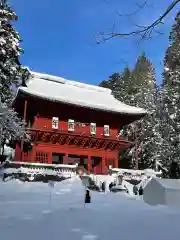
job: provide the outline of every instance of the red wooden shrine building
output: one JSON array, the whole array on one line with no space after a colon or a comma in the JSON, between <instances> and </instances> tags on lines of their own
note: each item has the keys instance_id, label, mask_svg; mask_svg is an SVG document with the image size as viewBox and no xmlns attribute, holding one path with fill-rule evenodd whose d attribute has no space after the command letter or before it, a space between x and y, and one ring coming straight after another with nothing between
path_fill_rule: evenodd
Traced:
<instances>
[{"instance_id":1,"label":"red wooden shrine building","mask_svg":"<svg viewBox=\"0 0 180 240\"><path fill-rule=\"evenodd\" d=\"M23 151L22 143L16 145L15 160L17 161L56 164L73 164L77 163L84 166L90 172L94 172L98 174L106 173L109 166L118 167L118 150L122 148L128 148L132 143L118 137L118 131L121 127L142 117L146 112L142 109L126 105L115 99L111 93L111 90L96 86L81 83L63 79L63 78L32 72L29 78L24 85L18 89L14 102L14 107L19 114L26 120L28 130L31 136L32 148L28 151Z\"/></svg>"}]
</instances>

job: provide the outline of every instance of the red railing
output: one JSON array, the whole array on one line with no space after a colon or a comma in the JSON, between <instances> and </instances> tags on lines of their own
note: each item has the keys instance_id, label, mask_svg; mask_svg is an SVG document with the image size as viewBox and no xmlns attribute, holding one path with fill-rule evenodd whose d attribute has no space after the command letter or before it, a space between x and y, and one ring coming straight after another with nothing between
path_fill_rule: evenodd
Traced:
<instances>
[{"instance_id":1,"label":"red railing","mask_svg":"<svg viewBox=\"0 0 180 240\"><path fill-rule=\"evenodd\" d=\"M47 118L40 118L36 117L34 122L32 125L28 125L28 127L33 129L37 129L48 130L46 131L52 130L52 120ZM117 131L118 133L117 129L114 129L110 128L110 132L109 136L105 136L104 133L104 126L98 126L97 124L96 128L96 132L95 136L97 137L106 138L110 138L117 139ZM76 124L75 123L74 132L73 130L72 133L84 136L91 136L90 129L90 124L88 125L80 126ZM60 120L59 122L58 129L61 132L68 133L72 132L70 131L68 131L68 122L66 121Z\"/></svg>"}]
</instances>

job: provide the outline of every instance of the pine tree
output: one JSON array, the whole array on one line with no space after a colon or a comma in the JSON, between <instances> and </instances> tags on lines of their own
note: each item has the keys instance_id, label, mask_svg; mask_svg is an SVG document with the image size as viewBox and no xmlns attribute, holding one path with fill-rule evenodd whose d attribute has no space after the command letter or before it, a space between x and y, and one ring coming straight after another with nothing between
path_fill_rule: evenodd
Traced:
<instances>
[{"instance_id":1,"label":"pine tree","mask_svg":"<svg viewBox=\"0 0 180 240\"><path fill-rule=\"evenodd\" d=\"M180 132L180 107L179 109L180 103L180 11L177 15L169 37L170 45L167 50L164 61L163 85L163 98L164 110L165 114L166 128L164 134L164 140L166 147L162 147L162 155L163 161L165 165L169 165L175 161L180 163Z\"/></svg>"},{"instance_id":2,"label":"pine tree","mask_svg":"<svg viewBox=\"0 0 180 240\"><path fill-rule=\"evenodd\" d=\"M125 102L123 103L130 104L131 102L131 93L132 89L131 84L131 72L129 68L127 66L122 73L116 73L112 74L107 81L102 81L100 84L101 87L103 87L111 89L114 96L116 98L120 101ZM125 150L120 150L119 153L119 158L120 164L122 168L127 168L131 166L132 158L131 154Z\"/></svg>"},{"instance_id":3,"label":"pine tree","mask_svg":"<svg viewBox=\"0 0 180 240\"><path fill-rule=\"evenodd\" d=\"M155 116L156 110L157 96L157 89L155 75L155 71L153 66L151 62L146 58L145 54L142 54L138 59L134 68L132 72L132 78L131 82L132 87L130 104L134 106L143 108L147 110L148 114L142 119L133 123L128 126L128 133L126 128L120 133L124 135L128 134L132 140L137 141L136 149L133 147L130 152L134 154L132 156L135 163L136 158L135 153L136 150L138 155L139 167L142 168L149 167L152 161L154 153L154 146L157 142L155 134L157 132L153 128L157 125Z\"/></svg>"},{"instance_id":4,"label":"pine tree","mask_svg":"<svg viewBox=\"0 0 180 240\"><path fill-rule=\"evenodd\" d=\"M122 73L115 73L111 75L107 81L102 81L99 85L99 86L111 89L114 96L116 98L120 101L124 101L124 102L128 103L129 99L128 94L131 94L131 72L129 68L127 66Z\"/></svg>"},{"instance_id":5,"label":"pine tree","mask_svg":"<svg viewBox=\"0 0 180 240\"><path fill-rule=\"evenodd\" d=\"M130 97L132 92L132 88L131 83L132 83L131 74L132 76L130 69L127 67L126 67L121 74L119 80L118 84L116 85L114 90L113 91L114 96L120 101L121 101L127 104L131 104L130 99L131 99Z\"/></svg>"},{"instance_id":6,"label":"pine tree","mask_svg":"<svg viewBox=\"0 0 180 240\"><path fill-rule=\"evenodd\" d=\"M13 88L18 84L20 79L22 79L29 74L24 75L24 71L27 73L27 69L21 66L19 59L20 54L22 53L22 49L19 47L20 39L19 35L13 27L12 22L18 19L15 13L8 4L6 0L0 0L0 108L8 107L9 111L6 114L0 115L0 147L3 139L9 138L17 139L22 138L26 138L27 136L25 132L25 122L22 121L14 110L10 108L12 100L13 94Z\"/></svg>"},{"instance_id":7,"label":"pine tree","mask_svg":"<svg viewBox=\"0 0 180 240\"><path fill-rule=\"evenodd\" d=\"M111 75L108 80L103 81L98 85L101 87L108 88L112 90L114 93L114 90L116 90L118 83L119 85L120 77L121 77L119 73L114 73L113 75L112 73L112 77Z\"/></svg>"},{"instance_id":8,"label":"pine tree","mask_svg":"<svg viewBox=\"0 0 180 240\"><path fill-rule=\"evenodd\" d=\"M18 18L15 12L11 9L6 0L0 0L0 97L2 102L7 102L5 103L10 104L12 98L13 92L12 87L13 85L17 85L18 81L22 76L22 70L21 65L19 59L20 54L22 53L22 49L19 47L20 39L19 35L13 27L11 23L12 22L17 20Z\"/></svg>"},{"instance_id":9,"label":"pine tree","mask_svg":"<svg viewBox=\"0 0 180 240\"><path fill-rule=\"evenodd\" d=\"M157 126L157 119L155 118L156 110L157 96L158 98L157 90L154 67L153 67L151 62L146 58L145 54L142 54L138 59L126 85L127 85L128 83L129 87L126 86L126 90L124 91L128 94L122 94L119 92L119 96L126 96L119 99L127 104L134 106L143 108L147 110L148 114L144 118L129 125L123 128L120 133L123 136L128 136L129 140L133 141L137 141L137 145L133 147L133 148L129 150L129 155L132 159L132 166L135 166L136 156L136 150L139 158L139 167L141 168L150 167L151 163L154 156L154 147L158 139L154 127Z\"/></svg>"},{"instance_id":10,"label":"pine tree","mask_svg":"<svg viewBox=\"0 0 180 240\"><path fill-rule=\"evenodd\" d=\"M120 135L127 137L131 141L137 140L137 150L139 157L139 167L143 168L150 166L152 161L159 151L158 144L161 138L159 134L159 124L160 118L158 113L157 115L157 107L161 100L158 93L160 91L156 85L155 72L154 68L152 64L146 57L144 53L138 58L133 70L131 71L127 66L121 74L116 75L116 77L110 77L108 81L104 82L104 86L111 88L114 95L117 99L127 104L138 107L141 107L147 110L149 114L144 118L129 125L124 127L120 132ZM135 166L135 148L133 145L133 148L127 151L120 151L119 153L120 165L127 167L127 162L131 168Z\"/></svg>"},{"instance_id":11,"label":"pine tree","mask_svg":"<svg viewBox=\"0 0 180 240\"><path fill-rule=\"evenodd\" d=\"M1 134L2 139L22 139L29 139L28 135L27 135L25 130L26 124L24 121L19 118L16 112L11 109L10 109L6 115L0 117Z\"/></svg>"}]
</instances>

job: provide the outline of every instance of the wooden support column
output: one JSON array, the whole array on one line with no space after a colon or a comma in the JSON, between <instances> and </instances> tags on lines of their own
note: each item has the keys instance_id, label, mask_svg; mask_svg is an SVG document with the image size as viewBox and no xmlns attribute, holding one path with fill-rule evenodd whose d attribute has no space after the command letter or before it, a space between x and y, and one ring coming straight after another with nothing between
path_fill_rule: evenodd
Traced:
<instances>
[{"instance_id":1,"label":"wooden support column","mask_svg":"<svg viewBox=\"0 0 180 240\"><path fill-rule=\"evenodd\" d=\"M91 156L88 155L88 167L87 165L88 169L89 174L91 171Z\"/></svg>"},{"instance_id":2,"label":"wooden support column","mask_svg":"<svg viewBox=\"0 0 180 240\"><path fill-rule=\"evenodd\" d=\"M64 158L63 164L68 164L68 153L66 151Z\"/></svg>"},{"instance_id":3,"label":"wooden support column","mask_svg":"<svg viewBox=\"0 0 180 240\"><path fill-rule=\"evenodd\" d=\"M36 164L36 150L35 145L34 143L32 150L32 157L31 162L35 162Z\"/></svg>"},{"instance_id":4,"label":"wooden support column","mask_svg":"<svg viewBox=\"0 0 180 240\"><path fill-rule=\"evenodd\" d=\"M26 121L27 109L27 100L25 100L24 105L24 109L23 120ZM25 160L23 158L24 153L23 155L23 146L24 142L22 138L21 143L21 161Z\"/></svg>"},{"instance_id":5,"label":"wooden support column","mask_svg":"<svg viewBox=\"0 0 180 240\"><path fill-rule=\"evenodd\" d=\"M52 164L52 153L51 150L48 154L48 164Z\"/></svg>"},{"instance_id":6,"label":"wooden support column","mask_svg":"<svg viewBox=\"0 0 180 240\"><path fill-rule=\"evenodd\" d=\"M118 161L118 157L116 157L114 161L114 167L117 168L119 167Z\"/></svg>"},{"instance_id":7,"label":"wooden support column","mask_svg":"<svg viewBox=\"0 0 180 240\"><path fill-rule=\"evenodd\" d=\"M102 157L102 170L101 168L102 174L105 174L106 172L106 166L105 161L105 157Z\"/></svg>"},{"instance_id":8,"label":"wooden support column","mask_svg":"<svg viewBox=\"0 0 180 240\"><path fill-rule=\"evenodd\" d=\"M25 100L24 107L24 113L23 117L24 121L26 121L27 109L27 100Z\"/></svg>"}]
</instances>

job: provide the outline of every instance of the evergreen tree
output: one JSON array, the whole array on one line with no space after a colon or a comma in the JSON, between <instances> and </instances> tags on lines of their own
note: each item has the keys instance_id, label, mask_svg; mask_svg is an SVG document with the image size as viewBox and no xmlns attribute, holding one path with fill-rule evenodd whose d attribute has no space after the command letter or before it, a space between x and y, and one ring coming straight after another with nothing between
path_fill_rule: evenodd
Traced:
<instances>
[{"instance_id":1,"label":"evergreen tree","mask_svg":"<svg viewBox=\"0 0 180 240\"><path fill-rule=\"evenodd\" d=\"M124 102L124 103L128 104L132 103L130 101L131 98L130 97L132 93L132 88L131 83L132 85L132 80L131 75L132 75L130 70L127 66L121 74L118 85L116 85L114 90L113 93L116 98L120 101Z\"/></svg>"},{"instance_id":2,"label":"evergreen tree","mask_svg":"<svg viewBox=\"0 0 180 240\"><path fill-rule=\"evenodd\" d=\"M114 96L116 98L121 101L123 101L127 103L129 100L128 94L131 94L131 72L129 68L127 66L122 73L116 73L112 74L107 81L102 81L99 85L99 86L111 89Z\"/></svg>"},{"instance_id":3,"label":"evergreen tree","mask_svg":"<svg viewBox=\"0 0 180 240\"><path fill-rule=\"evenodd\" d=\"M155 139L155 135L154 126L156 126L156 121L155 116L156 110L157 94L157 90L155 76L155 71L153 66L151 62L146 58L145 54L142 54L138 59L134 68L131 75L131 82L130 80L131 87L131 91L128 95L128 101L124 101L133 106L140 107L145 109L149 112L144 118L131 124L123 129L120 134L124 136L128 135L130 140L136 141L136 145L129 151L132 156L132 164L135 165L136 158L138 154L139 167L141 168L150 167L153 157L154 144L156 144Z\"/></svg>"},{"instance_id":4,"label":"evergreen tree","mask_svg":"<svg viewBox=\"0 0 180 240\"><path fill-rule=\"evenodd\" d=\"M123 150L119 152L119 158L122 166L127 166L127 162L130 168L135 166L136 152L138 153L139 157L139 167L144 168L150 166L155 154L155 150L158 146L157 142L159 142L159 137L158 131L159 121L156 110L157 104L160 100L159 98L158 89L156 85L155 72L154 68L151 62L146 58L145 54L142 54L137 60L134 69L130 72L129 68L125 68L124 71L115 78L114 77L112 82L112 77L106 82L103 83L107 87L111 88L114 95L117 99L127 104L138 107L141 107L147 110L148 112L147 116L142 119L124 127L120 132L120 135L127 137L131 141L136 141L136 150L134 145L132 149L125 151Z\"/></svg>"},{"instance_id":5,"label":"evergreen tree","mask_svg":"<svg viewBox=\"0 0 180 240\"><path fill-rule=\"evenodd\" d=\"M23 76L21 76L22 70L21 65L19 61L19 56L23 50L19 47L20 39L19 35L13 27L11 23L12 21L16 21L18 19L16 13L11 9L6 0L0 0L0 97L2 101L3 102L7 102L5 103L10 104L12 97L13 92L12 87L12 86L17 84L19 79Z\"/></svg>"},{"instance_id":6,"label":"evergreen tree","mask_svg":"<svg viewBox=\"0 0 180 240\"><path fill-rule=\"evenodd\" d=\"M102 81L100 84L101 87L103 87L111 89L114 96L114 97L123 102L129 104L131 103L131 93L132 89L131 82L131 72L129 68L127 66L122 73L116 73L112 74L107 81ZM122 168L127 168L131 167L132 163L132 158L131 154L127 151L122 149L122 150L119 151L119 161Z\"/></svg>"},{"instance_id":7,"label":"evergreen tree","mask_svg":"<svg viewBox=\"0 0 180 240\"><path fill-rule=\"evenodd\" d=\"M24 79L29 73L26 69L21 66L19 59L20 54L22 53L22 49L19 47L20 39L19 35L13 27L11 23L17 20L17 16L11 8L7 2L7 0L0 0L0 108L8 107L9 111L6 114L0 115L0 147L2 141L7 138L19 139L20 138L26 138L27 136L25 132L25 123L19 118L17 114L14 110L10 108L12 100L13 94L13 88L18 84L20 79ZM28 73L28 74L24 75L24 72Z\"/></svg>"},{"instance_id":8,"label":"evergreen tree","mask_svg":"<svg viewBox=\"0 0 180 240\"><path fill-rule=\"evenodd\" d=\"M108 88L112 90L112 92L116 91L116 90L118 87L121 77L119 73L114 73L113 75L112 73L112 77L111 75L108 80L103 81L98 85L101 87Z\"/></svg>"},{"instance_id":9,"label":"evergreen tree","mask_svg":"<svg viewBox=\"0 0 180 240\"><path fill-rule=\"evenodd\" d=\"M148 114L142 119L125 127L121 130L120 134L127 137L128 136L130 140L135 140L135 131L138 140L137 144L138 154L139 152L140 165L142 168L154 165L158 161L162 161L162 163L166 168L168 165L170 170L169 175L176 178L180 176L179 172L180 156L180 97L180 11L177 15L169 37L170 45L167 50L164 61L163 84L159 87L156 86L154 67L144 54L139 57L133 70L129 72L126 69L125 73L119 74L118 81L118 85L114 80L112 90L117 99L133 106L141 107L148 110ZM120 152L120 158L132 156L135 151L134 146L129 152Z\"/></svg>"},{"instance_id":10,"label":"evergreen tree","mask_svg":"<svg viewBox=\"0 0 180 240\"><path fill-rule=\"evenodd\" d=\"M172 161L170 165L169 173L169 177L172 179L178 179L180 176L180 171L179 166L177 162Z\"/></svg>"},{"instance_id":11,"label":"evergreen tree","mask_svg":"<svg viewBox=\"0 0 180 240\"><path fill-rule=\"evenodd\" d=\"M1 137L3 139L11 139L9 138L15 139L19 139L23 138L24 139L28 139L28 135L26 134L25 129L26 123L18 117L18 115L13 109L9 108L8 112L6 114L2 115L0 115L0 119ZM1 106L0 107L2 110Z\"/></svg>"},{"instance_id":12,"label":"evergreen tree","mask_svg":"<svg viewBox=\"0 0 180 240\"><path fill-rule=\"evenodd\" d=\"M166 128L164 132L164 136L165 147L162 148L163 161L165 165L170 165L174 161L180 163L180 132L180 107L179 109L180 103L180 11L177 15L169 37L170 45L167 50L164 61L163 85L163 102L165 111Z\"/></svg>"}]
</instances>

